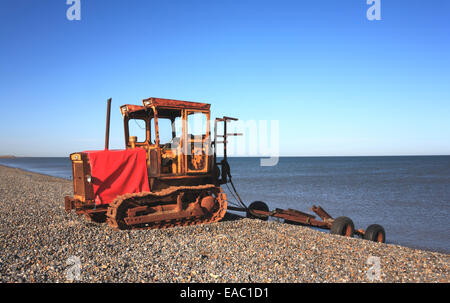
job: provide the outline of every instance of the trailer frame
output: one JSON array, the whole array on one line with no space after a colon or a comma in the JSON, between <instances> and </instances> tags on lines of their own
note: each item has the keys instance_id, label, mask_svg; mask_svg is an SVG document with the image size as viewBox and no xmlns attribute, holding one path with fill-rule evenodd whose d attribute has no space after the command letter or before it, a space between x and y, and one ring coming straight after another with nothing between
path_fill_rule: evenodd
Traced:
<instances>
[{"instance_id":1,"label":"trailer frame","mask_svg":"<svg viewBox=\"0 0 450 303\"><path fill-rule=\"evenodd\" d=\"M366 230L362 229L355 230L352 221L346 217L342 217L334 218L320 206L313 205L310 210L314 212L320 219L319 219L314 215L290 208L286 209L277 208L271 211L267 209L261 209L252 208L252 204L247 208L228 206L228 210L242 212L246 212L248 218L257 218L262 220L266 220L270 217L281 219L284 219L284 223L313 227L326 230L330 230L331 233L349 237L356 235L362 238L370 240L385 243L385 234L384 230L380 225L374 224L369 226ZM336 224L342 224L341 221L345 221L350 223L343 227L341 232L336 232ZM378 227L375 234L371 233L371 238L369 239L368 238L367 230ZM264 202L256 201L262 203Z\"/></svg>"}]
</instances>

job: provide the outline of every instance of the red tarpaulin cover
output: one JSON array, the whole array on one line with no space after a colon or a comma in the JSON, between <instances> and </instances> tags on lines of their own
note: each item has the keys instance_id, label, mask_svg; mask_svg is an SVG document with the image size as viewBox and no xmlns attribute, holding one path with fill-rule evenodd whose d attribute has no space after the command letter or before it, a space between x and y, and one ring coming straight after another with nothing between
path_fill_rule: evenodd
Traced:
<instances>
[{"instance_id":1,"label":"red tarpaulin cover","mask_svg":"<svg viewBox=\"0 0 450 303\"><path fill-rule=\"evenodd\" d=\"M93 186L95 201L97 205L110 203L119 195L130 193L135 193L145 191L150 191L148 181L146 161L146 153L145 149L139 148L133 149L119 150L85 151L88 155L91 169L91 178Z\"/></svg>"}]
</instances>

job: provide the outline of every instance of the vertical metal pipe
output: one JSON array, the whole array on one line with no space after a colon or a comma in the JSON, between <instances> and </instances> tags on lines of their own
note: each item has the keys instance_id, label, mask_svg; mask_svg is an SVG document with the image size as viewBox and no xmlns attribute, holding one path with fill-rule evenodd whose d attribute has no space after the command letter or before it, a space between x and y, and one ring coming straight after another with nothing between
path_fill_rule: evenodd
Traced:
<instances>
[{"instance_id":1,"label":"vertical metal pipe","mask_svg":"<svg viewBox=\"0 0 450 303\"><path fill-rule=\"evenodd\" d=\"M105 142L105 150L108 150L109 148L109 138L110 122L110 118L111 104L112 98L109 98L107 101L107 110L106 125Z\"/></svg>"},{"instance_id":2,"label":"vertical metal pipe","mask_svg":"<svg viewBox=\"0 0 450 303\"><path fill-rule=\"evenodd\" d=\"M217 119L219 118L216 118L214 124L214 140L213 144L214 146L214 164L215 166L217 162L216 157L217 159L216 151L217 153L217 125L218 120Z\"/></svg>"},{"instance_id":3,"label":"vertical metal pipe","mask_svg":"<svg viewBox=\"0 0 450 303\"><path fill-rule=\"evenodd\" d=\"M227 158L227 118L226 120L224 116L224 133L223 138L224 144L223 142L224 146L224 159L226 162Z\"/></svg>"}]
</instances>

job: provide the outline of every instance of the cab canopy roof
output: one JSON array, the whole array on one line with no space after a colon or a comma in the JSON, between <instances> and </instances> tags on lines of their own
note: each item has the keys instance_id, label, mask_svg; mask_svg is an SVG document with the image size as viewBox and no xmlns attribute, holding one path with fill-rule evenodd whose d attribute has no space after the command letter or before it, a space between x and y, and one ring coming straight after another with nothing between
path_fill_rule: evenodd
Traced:
<instances>
[{"instance_id":1,"label":"cab canopy roof","mask_svg":"<svg viewBox=\"0 0 450 303\"><path fill-rule=\"evenodd\" d=\"M177 100L169 99L157 98L151 97L143 100L143 106L126 104L121 106L121 111L124 115L128 113L135 113L140 111L144 111L148 108L156 107L156 109L160 108L169 109L181 109L204 110L210 110L210 104L204 103Z\"/></svg>"}]
</instances>

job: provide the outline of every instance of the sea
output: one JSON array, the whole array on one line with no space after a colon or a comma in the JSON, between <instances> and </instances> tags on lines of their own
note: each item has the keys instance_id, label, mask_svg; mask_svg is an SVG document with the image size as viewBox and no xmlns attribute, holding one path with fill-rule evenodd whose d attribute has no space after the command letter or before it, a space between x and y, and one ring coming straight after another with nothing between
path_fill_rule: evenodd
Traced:
<instances>
[{"instance_id":1,"label":"sea","mask_svg":"<svg viewBox=\"0 0 450 303\"><path fill-rule=\"evenodd\" d=\"M242 157L229 157L233 182L241 198L247 205L254 201L265 201L270 209L281 208L290 208L313 214L309 209L314 205L321 205L332 217L346 216L352 219L356 229L364 229L374 223L382 225L386 232L386 243L446 253L450 253L450 156L385 156L381 157L281 157L277 165L268 167L260 165L260 158ZM67 179L71 179L71 164L68 157L58 158L41 157L0 159L0 164L25 170ZM235 202L231 194L227 194L231 203ZM224 190L229 193L228 187L224 186Z\"/></svg>"}]
</instances>

